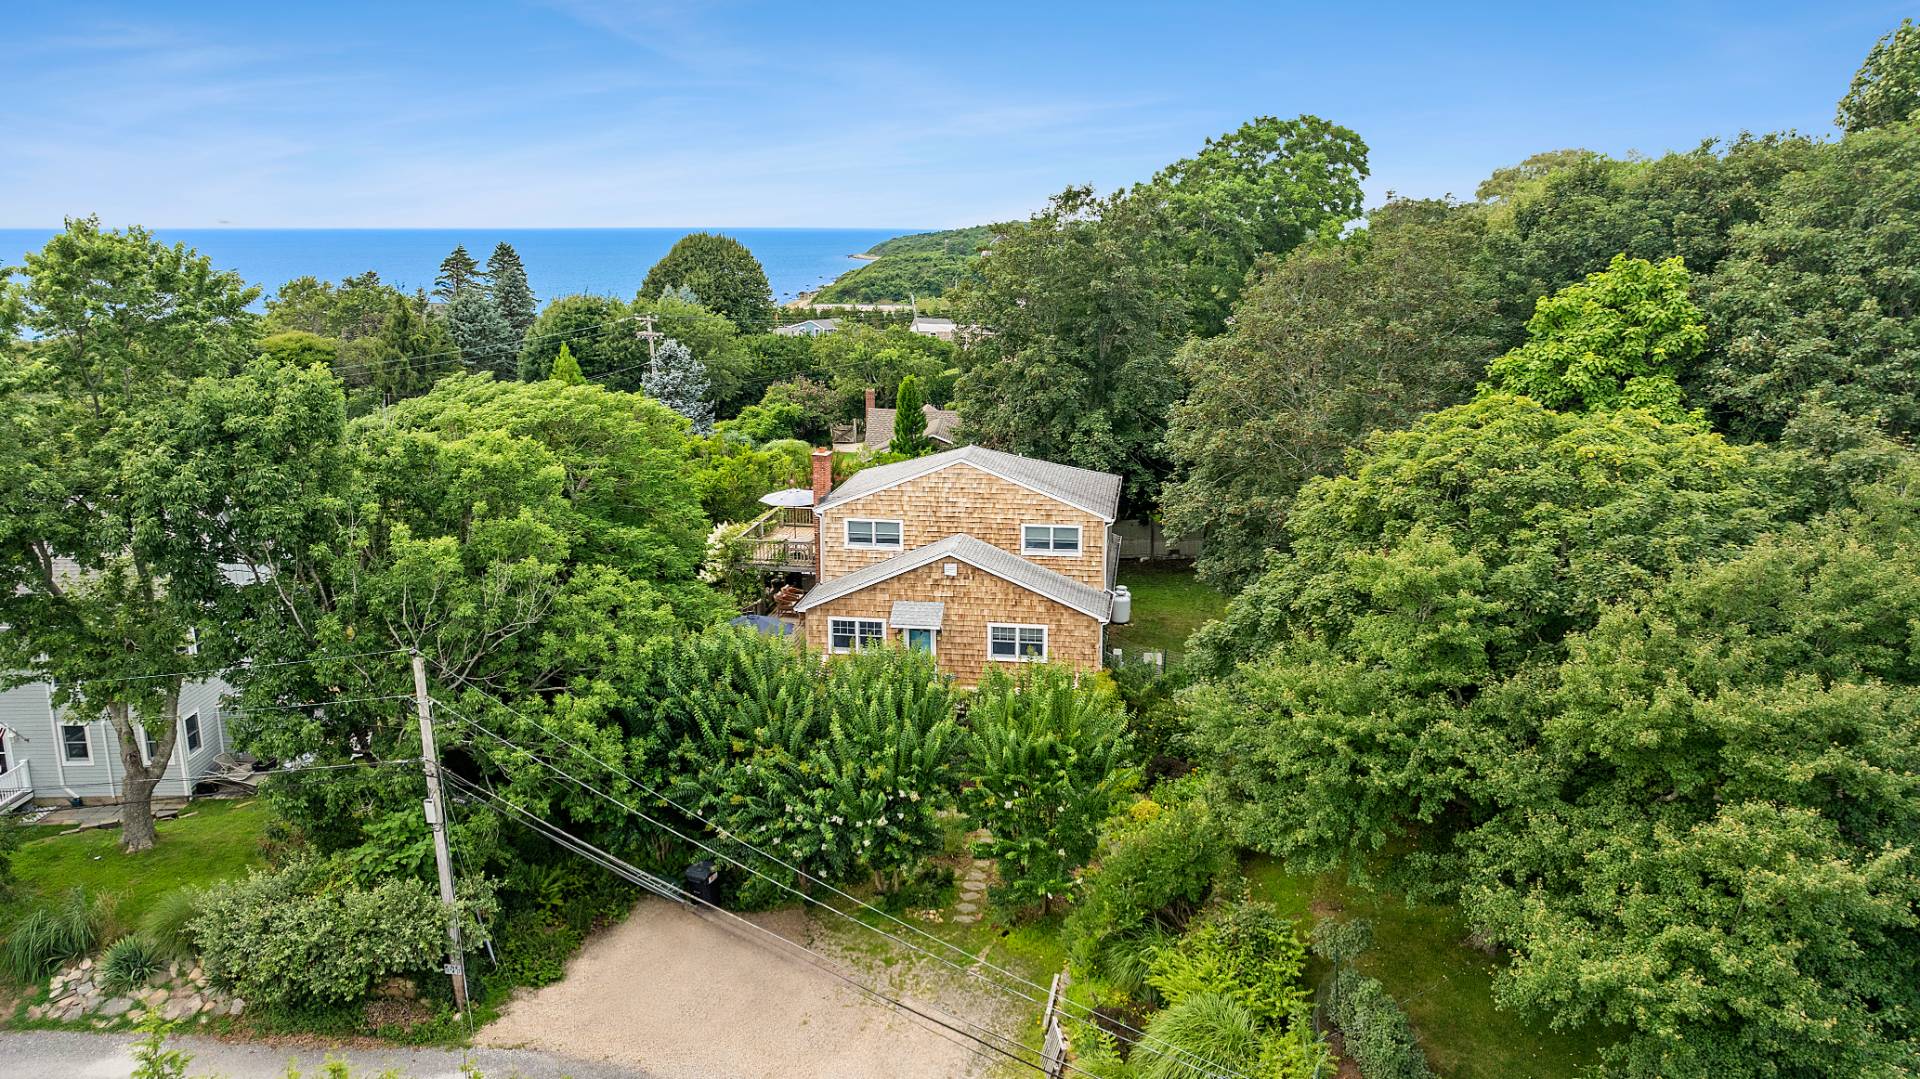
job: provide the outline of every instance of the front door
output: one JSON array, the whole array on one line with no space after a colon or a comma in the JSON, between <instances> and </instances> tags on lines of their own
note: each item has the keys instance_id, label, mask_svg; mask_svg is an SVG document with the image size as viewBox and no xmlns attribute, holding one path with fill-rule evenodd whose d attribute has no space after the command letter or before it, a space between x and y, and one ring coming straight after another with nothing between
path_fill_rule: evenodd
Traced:
<instances>
[{"instance_id":1,"label":"front door","mask_svg":"<svg viewBox=\"0 0 1920 1079\"><path fill-rule=\"evenodd\" d=\"M934 631L930 629L918 628L910 628L905 631L906 637L906 644L909 649L925 651L930 653L934 652Z\"/></svg>"}]
</instances>

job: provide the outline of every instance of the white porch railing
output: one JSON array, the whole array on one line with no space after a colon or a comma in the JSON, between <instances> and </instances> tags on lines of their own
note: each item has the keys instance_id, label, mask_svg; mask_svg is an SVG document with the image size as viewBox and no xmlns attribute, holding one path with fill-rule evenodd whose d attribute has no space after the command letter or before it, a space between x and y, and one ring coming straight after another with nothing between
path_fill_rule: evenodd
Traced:
<instances>
[{"instance_id":1,"label":"white porch railing","mask_svg":"<svg viewBox=\"0 0 1920 1079\"><path fill-rule=\"evenodd\" d=\"M0 811L4 811L31 800L35 794L30 772L30 762L23 760L14 762L5 772L0 772Z\"/></svg>"}]
</instances>

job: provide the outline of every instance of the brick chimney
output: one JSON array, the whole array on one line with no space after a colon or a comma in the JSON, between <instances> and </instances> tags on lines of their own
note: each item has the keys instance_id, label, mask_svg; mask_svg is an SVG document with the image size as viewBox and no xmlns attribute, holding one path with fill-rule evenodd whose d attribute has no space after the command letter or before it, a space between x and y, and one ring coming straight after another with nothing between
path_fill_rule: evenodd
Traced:
<instances>
[{"instance_id":1,"label":"brick chimney","mask_svg":"<svg viewBox=\"0 0 1920 1079\"><path fill-rule=\"evenodd\" d=\"M816 509L816 553L815 576L816 583L822 578L824 566L825 530L824 518L818 514L818 508L825 500L832 486L833 450L829 447L817 447L811 451L811 486L813 494L813 504Z\"/></svg>"},{"instance_id":2,"label":"brick chimney","mask_svg":"<svg viewBox=\"0 0 1920 1079\"><path fill-rule=\"evenodd\" d=\"M870 386L865 389L865 406L868 411L873 410L876 406L876 388Z\"/></svg>"}]
</instances>

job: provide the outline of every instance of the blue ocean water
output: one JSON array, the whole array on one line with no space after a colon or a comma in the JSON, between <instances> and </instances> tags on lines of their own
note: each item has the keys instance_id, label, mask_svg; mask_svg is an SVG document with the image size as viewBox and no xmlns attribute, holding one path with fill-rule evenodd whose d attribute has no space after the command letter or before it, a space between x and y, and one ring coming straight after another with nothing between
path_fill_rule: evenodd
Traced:
<instances>
[{"instance_id":1,"label":"blue ocean water","mask_svg":"<svg viewBox=\"0 0 1920 1079\"><path fill-rule=\"evenodd\" d=\"M287 280L308 274L328 281L372 270L397 288L431 288L440 261L459 243L483 263L498 242L514 245L527 269L530 284L540 302L565 294L590 293L632 298L652 265L681 237L693 231L718 231L744 243L763 264L777 301L823 285L861 263L850 257L885 239L922 229L713 228L449 229L188 229L154 229L161 241L184 243L211 258L216 267L235 271L270 294ZM0 265L18 265L24 252L41 248L56 229L0 229Z\"/></svg>"}]
</instances>

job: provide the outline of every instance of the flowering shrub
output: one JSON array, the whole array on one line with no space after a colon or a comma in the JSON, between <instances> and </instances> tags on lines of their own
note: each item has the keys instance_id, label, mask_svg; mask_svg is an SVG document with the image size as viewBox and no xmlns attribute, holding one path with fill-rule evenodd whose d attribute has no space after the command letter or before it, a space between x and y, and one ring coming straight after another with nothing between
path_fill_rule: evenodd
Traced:
<instances>
[{"instance_id":1,"label":"flowering shrub","mask_svg":"<svg viewBox=\"0 0 1920 1079\"><path fill-rule=\"evenodd\" d=\"M964 772L971 784L961 796L973 824L991 832L983 853L998 860L1001 883L995 898L1015 906L1044 905L1071 892L1074 872L1093 856L1100 827L1135 781L1124 710L1110 683L1098 678L1076 685L1073 673L1050 665L1025 666L1015 679L997 671L989 676L970 705Z\"/></svg>"}]
</instances>

